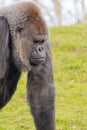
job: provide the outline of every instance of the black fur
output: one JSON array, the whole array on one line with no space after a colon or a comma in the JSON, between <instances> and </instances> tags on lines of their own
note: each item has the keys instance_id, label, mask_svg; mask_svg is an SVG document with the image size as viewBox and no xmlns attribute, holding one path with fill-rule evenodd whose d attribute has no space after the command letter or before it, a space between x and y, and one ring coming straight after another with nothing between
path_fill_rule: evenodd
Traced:
<instances>
[{"instance_id":1,"label":"black fur","mask_svg":"<svg viewBox=\"0 0 87 130\"><path fill-rule=\"evenodd\" d=\"M10 6L1 8L0 11L0 109L1 109L9 102L17 87L17 84L21 74L21 72L23 69L28 71L27 90L27 96L31 109L32 114L34 118L35 125L37 130L55 130L55 91L54 87L53 74L51 58L48 29L44 19L39 8L34 4L30 2L22 2Z\"/></svg>"},{"instance_id":2,"label":"black fur","mask_svg":"<svg viewBox=\"0 0 87 130\"><path fill-rule=\"evenodd\" d=\"M55 111L54 100L55 98L54 97L55 93L53 81L52 72L52 68L51 64L52 65L50 57L47 57L47 59L45 63L39 67L37 67L31 68L33 69L29 72L28 79L28 86L27 84L28 90L28 99L30 103L31 109L32 115L33 113L35 123L37 128L37 130L55 130L55 113L54 109ZM50 53L49 54L50 56Z\"/></svg>"},{"instance_id":3,"label":"black fur","mask_svg":"<svg viewBox=\"0 0 87 130\"><path fill-rule=\"evenodd\" d=\"M13 62L12 54L12 50L11 43L12 45L11 41L12 43L11 38L9 32L9 26L7 20L3 17L1 17L0 20L0 37L1 35L0 44L0 50L1 50L0 54L1 52L0 57L1 60L0 65L0 75L1 73L0 77L1 75L0 82L0 109L6 105L9 100L10 100L16 89L16 87L18 80L20 76L20 72L17 68Z\"/></svg>"}]
</instances>

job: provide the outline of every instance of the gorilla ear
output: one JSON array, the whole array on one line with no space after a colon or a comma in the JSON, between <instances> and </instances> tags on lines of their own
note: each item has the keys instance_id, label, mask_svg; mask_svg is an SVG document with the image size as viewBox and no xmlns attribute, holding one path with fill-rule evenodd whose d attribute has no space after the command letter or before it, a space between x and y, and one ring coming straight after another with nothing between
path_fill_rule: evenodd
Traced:
<instances>
[{"instance_id":1,"label":"gorilla ear","mask_svg":"<svg viewBox=\"0 0 87 130\"><path fill-rule=\"evenodd\" d=\"M9 41L9 28L8 23L6 19L7 18L1 17L0 18L0 79L2 79L5 75L8 65L9 51L8 45Z\"/></svg>"}]
</instances>

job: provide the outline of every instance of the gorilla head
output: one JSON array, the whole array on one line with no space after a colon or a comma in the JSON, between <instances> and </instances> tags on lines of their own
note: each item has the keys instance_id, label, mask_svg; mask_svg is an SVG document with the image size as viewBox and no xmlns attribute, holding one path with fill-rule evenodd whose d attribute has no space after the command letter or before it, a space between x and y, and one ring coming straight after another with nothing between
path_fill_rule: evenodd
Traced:
<instances>
[{"instance_id":1,"label":"gorilla head","mask_svg":"<svg viewBox=\"0 0 87 130\"><path fill-rule=\"evenodd\" d=\"M37 65L45 61L46 55L46 49L48 37L48 32L45 24L43 19L41 19L41 15L40 17L37 13L33 18L33 16L29 18L23 23L22 27L18 26L16 30L16 34L15 39L17 40L15 44L17 43L17 44L19 43L18 48L16 44L16 49L14 50L18 51L18 56L20 60L22 65L26 68L28 69L30 66L31 65ZM32 12L35 13L37 12ZM42 29L41 27L42 25ZM17 50L18 49L20 50ZM16 53L17 55L17 52ZM15 54L14 55L15 57ZM18 64L18 61L17 62Z\"/></svg>"},{"instance_id":2,"label":"gorilla head","mask_svg":"<svg viewBox=\"0 0 87 130\"><path fill-rule=\"evenodd\" d=\"M46 57L46 49L48 38L48 30L44 19L40 10L36 5L37 4L27 2L23 3L25 2L21 3L20 2L13 5L12 4L10 9L9 5L7 9L3 8L1 9L5 11L0 11L3 16L7 19L10 29L11 39L12 37L11 41L13 41L12 47L12 51L15 63L19 69L24 69L30 70L32 64L33 65L38 65L40 63L44 62L44 61Z\"/></svg>"},{"instance_id":3,"label":"gorilla head","mask_svg":"<svg viewBox=\"0 0 87 130\"><path fill-rule=\"evenodd\" d=\"M18 80L19 80L21 73L22 70L27 70L28 72L27 90L28 100L30 104L31 110L37 130L55 130L55 119L54 94L55 96L54 90L53 75L51 57L50 47L49 40L49 32L45 21L43 17L40 9L36 4L29 2L19 2L12 5L6 6L0 8L0 108L3 108L8 102L10 100L16 89Z\"/></svg>"}]
</instances>

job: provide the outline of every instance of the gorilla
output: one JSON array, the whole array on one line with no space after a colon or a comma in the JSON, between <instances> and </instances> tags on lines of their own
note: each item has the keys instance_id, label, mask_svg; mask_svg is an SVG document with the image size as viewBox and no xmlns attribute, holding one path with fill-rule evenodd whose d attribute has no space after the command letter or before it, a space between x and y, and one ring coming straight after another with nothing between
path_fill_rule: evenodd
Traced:
<instances>
[{"instance_id":1,"label":"gorilla","mask_svg":"<svg viewBox=\"0 0 87 130\"><path fill-rule=\"evenodd\" d=\"M21 74L22 70L26 70L28 72L27 85L27 96L29 104L30 104L31 112L33 116L35 124L37 130L55 130L55 91L53 77L52 62L50 46L49 33L47 26L40 9L35 3L29 2L18 2L13 4L5 6L0 7L0 109L1 109L9 102L13 95L17 87L17 84Z\"/></svg>"}]
</instances>

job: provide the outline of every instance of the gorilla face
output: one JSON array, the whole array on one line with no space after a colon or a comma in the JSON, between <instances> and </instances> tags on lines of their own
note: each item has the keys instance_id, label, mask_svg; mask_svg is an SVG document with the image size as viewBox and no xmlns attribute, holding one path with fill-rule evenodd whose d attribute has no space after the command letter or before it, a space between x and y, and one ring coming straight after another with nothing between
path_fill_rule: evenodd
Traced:
<instances>
[{"instance_id":1,"label":"gorilla face","mask_svg":"<svg viewBox=\"0 0 87 130\"><path fill-rule=\"evenodd\" d=\"M44 62L46 57L45 47L43 46L45 46L45 42L43 38L42 40L40 39L36 40L34 40L33 45L34 43L33 48L33 49L31 53L30 60L30 64L34 66L39 65L39 64Z\"/></svg>"},{"instance_id":2,"label":"gorilla face","mask_svg":"<svg viewBox=\"0 0 87 130\"><path fill-rule=\"evenodd\" d=\"M15 43L14 42L14 46L17 47L13 50L14 52L15 61L17 61L16 64L20 63L20 65L16 65L20 67L19 68L30 70L30 69L32 66L36 66L45 62L47 49L48 33L48 31L44 21L40 16L37 17L28 19L27 21L16 28L16 38L14 39L17 39Z\"/></svg>"}]
</instances>

